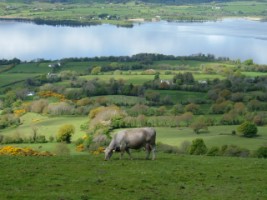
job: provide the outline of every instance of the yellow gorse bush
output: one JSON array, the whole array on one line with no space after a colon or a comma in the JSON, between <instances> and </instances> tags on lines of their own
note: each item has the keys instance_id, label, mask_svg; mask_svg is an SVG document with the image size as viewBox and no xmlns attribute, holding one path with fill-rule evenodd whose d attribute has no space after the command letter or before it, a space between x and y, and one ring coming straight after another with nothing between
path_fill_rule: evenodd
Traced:
<instances>
[{"instance_id":1,"label":"yellow gorse bush","mask_svg":"<svg viewBox=\"0 0 267 200\"><path fill-rule=\"evenodd\" d=\"M26 113L26 110L24 109L17 109L19 110L15 110L14 113L17 117L19 117Z\"/></svg>"},{"instance_id":2,"label":"yellow gorse bush","mask_svg":"<svg viewBox=\"0 0 267 200\"><path fill-rule=\"evenodd\" d=\"M65 101L66 99L66 97L64 95L50 91L42 91L37 94L41 97L47 98L48 97L53 97L57 98L61 101Z\"/></svg>"},{"instance_id":3,"label":"yellow gorse bush","mask_svg":"<svg viewBox=\"0 0 267 200\"><path fill-rule=\"evenodd\" d=\"M16 156L53 156L53 154L47 151L46 152L42 152L36 151L32 149L27 147L23 148L16 147L10 146L7 146L0 148L0 157L1 155Z\"/></svg>"},{"instance_id":4,"label":"yellow gorse bush","mask_svg":"<svg viewBox=\"0 0 267 200\"><path fill-rule=\"evenodd\" d=\"M98 155L102 153L104 153L105 149L104 147L98 147L98 149L91 152L93 155Z\"/></svg>"},{"instance_id":5,"label":"yellow gorse bush","mask_svg":"<svg viewBox=\"0 0 267 200\"><path fill-rule=\"evenodd\" d=\"M83 144L79 144L81 145L76 146L76 151L81 152L85 150L85 148Z\"/></svg>"}]
</instances>

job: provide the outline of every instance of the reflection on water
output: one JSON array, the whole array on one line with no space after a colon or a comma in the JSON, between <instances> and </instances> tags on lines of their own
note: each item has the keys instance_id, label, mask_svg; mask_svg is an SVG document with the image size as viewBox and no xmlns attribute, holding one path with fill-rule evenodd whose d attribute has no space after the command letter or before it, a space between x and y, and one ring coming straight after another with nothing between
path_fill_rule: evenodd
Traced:
<instances>
[{"instance_id":1,"label":"reflection on water","mask_svg":"<svg viewBox=\"0 0 267 200\"><path fill-rule=\"evenodd\" d=\"M213 54L219 57L228 57L232 59L239 59L244 60L252 58L255 62L267 64L267 23L243 20L239 19L228 19L217 22L193 23L169 23L165 22L151 23L146 23L141 25L137 25L132 28L125 28L108 25L104 25L85 27L58 27L43 25L40 26L29 23L7 22L0 22L0 45L2 49L0 52L0 58L10 59L16 57L25 60L32 60L37 58L54 59L58 59L68 57L82 57L131 55L144 52L151 53L158 53L176 55L189 55L198 53Z\"/></svg>"}]
</instances>

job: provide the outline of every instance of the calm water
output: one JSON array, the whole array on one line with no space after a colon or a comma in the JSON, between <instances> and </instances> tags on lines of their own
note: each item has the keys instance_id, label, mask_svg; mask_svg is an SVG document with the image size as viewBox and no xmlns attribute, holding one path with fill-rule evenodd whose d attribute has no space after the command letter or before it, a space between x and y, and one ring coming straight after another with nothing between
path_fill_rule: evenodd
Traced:
<instances>
[{"instance_id":1,"label":"calm water","mask_svg":"<svg viewBox=\"0 0 267 200\"><path fill-rule=\"evenodd\" d=\"M133 55L139 53L159 53L171 55L189 55L198 53L213 54L218 57L228 57L232 59L239 59L244 60L252 58L256 63L267 64L267 23L237 19L228 19L216 22L194 23L170 23L166 22L148 23L140 25L135 25L134 28L120 28L110 25L104 25L85 27L57 27L42 25L36 25L29 23L7 22L0 22L0 58L10 59L16 57L25 60L32 60L37 58L54 59L58 59L68 57L81 57Z\"/></svg>"}]
</instances>

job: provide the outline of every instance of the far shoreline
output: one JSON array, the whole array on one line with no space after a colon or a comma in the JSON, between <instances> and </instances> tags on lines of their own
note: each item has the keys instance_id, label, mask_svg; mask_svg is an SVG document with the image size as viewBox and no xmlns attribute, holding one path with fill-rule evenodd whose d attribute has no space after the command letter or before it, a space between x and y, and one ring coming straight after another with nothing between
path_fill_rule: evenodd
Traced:
<instances>
[{"instance_id":1,"label":"far shoreline","mask_svg":"<svg viewBox=\"0 0 267 200\"><path fill-rule=\"evenodd\" d=\"M149 23L154 22L152 23L162 22L179 23L183 22L188 23L196 23L220 21L227 19L237 19L235 20L241 19L250 21L265 22L266 22L263 17L255 16L247 16L243 17L233 16L228 16L220 18L214 19L200 19L188 20L176 19L178 20L152 19L148 20L144 18L135 18L129 19L126 21L113 21L109 23L110 22L104 21L83 21L83 22L76 20L70 20L66 19L66 20L41 19L37 18L33 19L27 18L13 18L9 16L7 17L0 16L0 21L12 22L16 22L33 23L37 25L41 25L62 26L69 26L71 27L88 26L102 25L106 24L113 25L119 27L131 28L136 25L138 24Z\"/></svg>"}]
</instances>

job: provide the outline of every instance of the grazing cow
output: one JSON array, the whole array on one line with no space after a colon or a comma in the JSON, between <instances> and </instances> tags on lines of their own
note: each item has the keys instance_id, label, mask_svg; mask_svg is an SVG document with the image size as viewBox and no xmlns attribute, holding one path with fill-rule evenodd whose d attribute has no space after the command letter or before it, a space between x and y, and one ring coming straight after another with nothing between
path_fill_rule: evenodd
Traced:
<instances>
[{"instance_id":1,"label":"grazing cow","mask_svg":"<svg viewBox=\"0 0 267 200\"><path fill-rule=\"evenodd\" d=\"M151 151L152 151L152 160L156 159L155 158L155 151L156 131L152 128L134 128L136 129L131 129L119 131L117 134L115 134L112 140L109 145L105 150L105 160L109 160L111 157L114 150L118 150L119 149L121 153L121 159L125 151L127 152L131 159L132 159L130 151L130 149L139 149L143 147L145 148L147 153L146 158L147 159L148 159Z\"/></svg>"}]
</instances>

